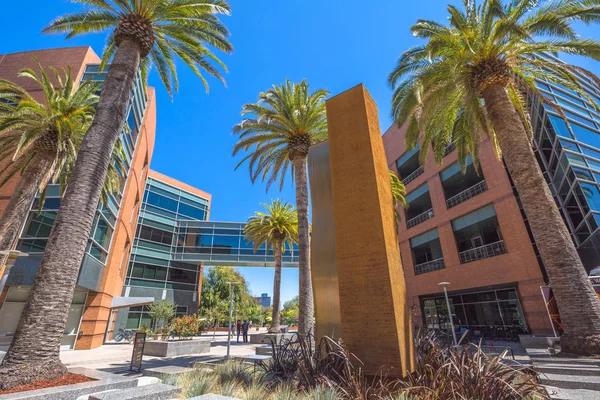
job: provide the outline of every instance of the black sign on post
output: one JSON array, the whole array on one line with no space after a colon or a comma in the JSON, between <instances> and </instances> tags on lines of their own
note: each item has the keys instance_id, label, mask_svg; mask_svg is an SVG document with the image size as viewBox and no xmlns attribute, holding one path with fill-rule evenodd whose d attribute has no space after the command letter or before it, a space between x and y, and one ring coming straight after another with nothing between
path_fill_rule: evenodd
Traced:
<instances>
[{"instance_id":1,"label":"black sign on post","mask_svg":"<svg viewBox=\"0 0 600 400\"><path fill-rule=\"evenodd\" d=\"M131 361L130 370L131 371L137 368L137 371L140 372L142 364L142 360L146 338L146 332L136 332L135 335L134 344Z\"/></svg>"}]
</instances>

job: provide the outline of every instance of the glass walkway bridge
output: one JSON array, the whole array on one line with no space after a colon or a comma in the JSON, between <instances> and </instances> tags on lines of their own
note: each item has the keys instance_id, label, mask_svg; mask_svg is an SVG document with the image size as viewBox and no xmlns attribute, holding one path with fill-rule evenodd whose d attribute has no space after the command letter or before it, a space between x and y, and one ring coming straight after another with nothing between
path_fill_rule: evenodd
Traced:
<instances>
[{"instance_id":1,"label":"glass walkway bridge","mask_svg":"<svg viewBox=\"0 0 600 400\"><path fill-rule=\"evenodd\" d=\"M252 243L245 240L243 231L246 223L187 220L177 220L175 232L175 240L171 247L171 254L167 255L172 261L188 263L197 263L201 262L209 266L223 265L241 267L274 267L274 259L272 250L267 250L264 244L254 252ZM293 252L288 249L283 253L282 267L298 267L298 257L297 246ZM144 255L145 250L135 245L133 252L139 255Z\"/></svg>"}]
</instances>

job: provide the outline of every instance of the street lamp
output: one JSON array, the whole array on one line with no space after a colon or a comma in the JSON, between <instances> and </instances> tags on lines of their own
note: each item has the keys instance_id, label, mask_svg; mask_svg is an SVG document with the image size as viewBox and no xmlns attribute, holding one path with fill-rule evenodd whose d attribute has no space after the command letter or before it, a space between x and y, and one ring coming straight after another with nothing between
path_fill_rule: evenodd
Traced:
<instances>
[{"instance_id":1,"label":"street lamp","mask_svg":"<svg viewBox=\"0 0 600 400\"><path fill-rule=\"evenodd\" d=\"M438 284L438 285L442 286L444 292L447 308L448 313L451 327L453 342L455 346L457 345L457 341L453 320L453 318L450 305L449 299L447 291L447 286L451 283L447 282L442 282Z\"/></svg>"},{"instance_id":2,"label":"street lamp","mask_svg":"<svg viewBox=\"0 0 600 400\"><path fill-rule=\"evenodd\" d=\"M18 257L28 256L29 254L15 250L4 250L0 252L0 256L5 256L7 257L4 271L0 280L0 295L4 288L8 278L11 269L15 264ZM0 257L0 260L4 257ZM0 266L1 269L1 263Z\"/></svg>"},{"instance_id":3,"label":"street lamp","mask_svg":"<svg viewBox=\"0 0 600 400\"><path fill-rule=\"evenodd\" d=\"M238 282L226 282L229 286L230 294L230 308L228 336L227 351L227 358L231 357L230 356L231 334L232 327L233 309L233 304L234 296L233 286L238 284Z\"/></svg>"}]
</instances>

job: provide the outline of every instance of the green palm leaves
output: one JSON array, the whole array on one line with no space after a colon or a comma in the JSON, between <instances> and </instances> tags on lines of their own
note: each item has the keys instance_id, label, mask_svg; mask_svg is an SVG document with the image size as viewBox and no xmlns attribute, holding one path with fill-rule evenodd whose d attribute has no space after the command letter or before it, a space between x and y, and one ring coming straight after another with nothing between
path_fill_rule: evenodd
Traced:
<instances>
[{"instance_id":1,"label":"green palm leaves","mask_svg":"<svg viewBox=\"0 0 600 400\"><path fill-rule=\"evenodd\" d=\"M254 149L240 161L236 168L247 162L253 184L259 178L267 183L267 190L275 181L279 180L280 189L284 185L286 173L293 168L291 161L296 154L306 156L311 144L319 143L327 138L327 128L325 106L324 100L328 94L327 90L319 89L311 92L308 84L305 80L300 83L292 83L288 79L283 85L276 86L259 95L258 103L244 104L242 115L247 117L234 127L233 133L240 136L233 152L234 157L240 151Z\"/></svg>"},{"instance_id":2,"label":"green palm leaves","mask_svg":"<svg viewBox=\"0 0 600 400\"><path fill-rule=\"evenodd\" d=\"M50 180L57 181L68 166L74 163L79 145L84 134L91 124L95 112L94 105L99 101L95 93L98 86L92 82L81 84L75 92L70 70L61 74L52 68L57 85L55 89L48 75L36 59L41 75L30 69L23 69L18 75L35 81L44 94L43 102L39 102L27 91L13 82L4 79L0 80L0 160L10 159L12 161L0 172L3 176L0 186L5 184L15 174L29 168L36 168L36 157L52 158L52 166L47 172L39 187L42 191Z\"/></svg>"},{"instance_id":3,"label":"green palm leaves","mask_svg":"<svg viewBox=\"0 0 600 400\"><path fill-rule=\"evenodd\" d=\"M48 184L58 182L64 191L76 160L78 150L85 134L92 123L95 113L95 107L99 99L96 93L99 83L90 81L84 82L76 88L72 78L70 69L60 72L51 67L52 76L57 83L55 88L49 76L36 58L35 60L39 68L39 74L30 69L23 69L18 76L33 80L40 88L43 95L43 101L37 101L30 92L10 81L0 78L0 160L11 160L0 172L2 186L17 173L22 173L26 170L38 168L37 161L41 157L51 160L51 166L39 183L39 191L44 192ZM116 147L103 191L103 200L108 192L116 192L120 190L122 175L117 171L125 171L123 147Z\"/></svg>"},{"instance_id":4,"label":"green palm leaves","mask_svg":"<svg viewBox=\"0 0 600 400\"><path fill-rule=\"evenodd\" d=\"M406 191L405 186L402 182L394 172L390 170L390 177L391 189L393 201L394 210L397 222L400 220L400 215L398 211L398 207L401 206L408 209L409 205L406 199Z\"/></svg>"},{"instance_id":5,"label":"green palm leaves","mask_svg":"<svg viewBox=\"0 0 600 400\"><path fill-rule=\"evenodd\" d=\"M577 21L588 23L600 21L600 0L567 1L516 0L505 2L498 0L485 0L479 4L472 0L464 0L462 9L448 5L449 26L426 20L419 20L411 29L414 35L427 40L426 44L408 50L401 55L396 67L389 76L389 82L394 88L392 107L393 118L400 124L408 122L406 142L410 149L423 139L421 159L425 158L429 144L433 144L436 161L441 162L447 145L454 141L463 163L468 153L477 159L481 132L488 132L495 141L493 128L488 121L481 98L484 90L491 85L500 84L506 87L512 102L521 117L526 128L530 130L523 89L545 98L535 85L536 78L557 83L591 100L587 94L580 88L574 73L578 72L600 82L592 73L581 68L565 64L546 54L569 53L600 59L600 45L599 41L582 39L575 34L572 24Z\"/></svg>"},{"instance_id":6,"label":"green palm leaves","mask_svg":"<svg viewBox=\"0 0 600 400\"><path fill-rule=\"evenodd\" d=\"M70 0L74 2L81 3L91 7L80 12L58 17L43 30L47 33L67 33L67 38L83 34L117 28L113 34L109 36L103 55L102 66L106 65L115 53L121 40L133 37L140 44L143 56L148 56L142 63L143 74L147 74L150 61L155 66L169 94L179 89L174 58L179 58L193 70L208 91L208 84L204 76L203 71L223 81L221 74L213 63L226 71L226 67L213 53L208 46L228 53L232 52L233 48L227 38L229 32L216 16L220 14L229 15L230 6L222 0Z\"/></svg>"},{"instance_id":7,"label":"green palm leaves","mask_svg":"<svg viewBox=\"0 0 600 400\"><path fill-rule=\"evenodd\" d=\"M298 218L297 213L293 206L286 202L279 200L272 200L270 204L262 204L265 208L266 212L256 212L255 215L249 218L244 230L246 241L253 241L253 245L255 252L261 245L266 244L267 249L273 248L279 241L282 245L282 252L286 247L293 252L293 245L297 243L298 239Z\"/></svg>"}]
</instances>

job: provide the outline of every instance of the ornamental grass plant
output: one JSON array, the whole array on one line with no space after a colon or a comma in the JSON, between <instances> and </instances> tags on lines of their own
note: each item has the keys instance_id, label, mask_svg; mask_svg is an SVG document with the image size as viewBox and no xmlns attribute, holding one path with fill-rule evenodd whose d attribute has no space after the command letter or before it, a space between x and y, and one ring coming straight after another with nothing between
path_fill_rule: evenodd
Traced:
<instances>
[{"instance_id":1,"label":"ornamental grass plant","mask_svg":"<svg viewBox=\"0 0 600 400\"><path fill-rule=\"evenodd\" d=\"M345 349L342 342L325 337L318 341L311 337L296 337L291 340L284 340L279 344L272 343L273 359L259 368L237 361L228 362L216 366L214 370L201 369L182 376L177 383L182 389L183 399L208 393L215 393L250 400L418 400L548 400L549 396L543 387L538 383L536 374L530 368L510 366L498 357L485 354L479 345L469 345L459 349L452 348L437 338L434 332L420 332L415 335L417 358L417 367L413 373L403 379L389 378L381 374L374 377L364 375L361 361Z\"/></svg>"}]
</instances>

